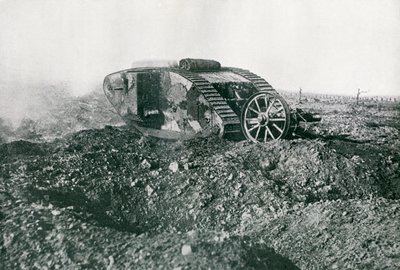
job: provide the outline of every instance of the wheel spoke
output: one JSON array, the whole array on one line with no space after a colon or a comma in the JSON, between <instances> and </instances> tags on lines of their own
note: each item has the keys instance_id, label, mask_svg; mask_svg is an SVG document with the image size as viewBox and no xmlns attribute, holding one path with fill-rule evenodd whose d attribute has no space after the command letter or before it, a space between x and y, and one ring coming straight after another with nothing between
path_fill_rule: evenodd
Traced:
<instances>
[{"instance_id":1,"label":"wheel spoke","mask_svg":"<svg viewBox=\"0 0 400 270\"><path fill-rule=\"evenodd\" d=\"M267 140L268 130L267 131L268 127L266 125L265 127L265 131L264 138L264 142L268 141Z\"/></svg>"},{"instance_id":2,"label":"wheel spoke","mask_svg":"<svg viewBox=\"0 0 400 270\"><path fill-rule=\"evenodd\" d=\"M259 123L258 118L247 118L246 121L250 124L255 124Z\"/></svg>"},{"instance_id":3,"label":"wheel spoke","mask_svg":"<svg viewBox=\"0 0 400 270\"><path fill-rule=\"evenodd\" d=\"M256 134L255 138L257 141L259 133L261 128L261 127L259 124Z\"/></svg>"},{"instance_id":4,"label":"wheel spoke","mask_svg":"<svg viewBox=\"0 0 400 270\"><path fill-rule=\"evenodd\" d=\"M268 104L267 95L264 95L264 98L266 111L267 113L268 108Z\"/></svg>"},{"instance_id":5,"label":"wheel spoke","mask_svg":"<svg viewBox=\"0 0 400 270\"><path fill-rule=\"evenodd\" d=\"M256 110L250 107L248 107L248 109L257 114L261 113L259 112L261 111L256 111Z\"/></svg>"},{"instance_id":6,"label":"wheel spoke","mask_svg":"<svg viewBox=\"0 0 400 270\"><path fill-rule=\"evenodd\" d=\"M271 118L270 117L269 122L275 122L286 121L286 119L284 118Z\"/></svg>"},{"instance_id":7,"label":"wheel spoke","mask_svg":"<svg viewBox=\"0 0 400 270\"><path fill-rule=\"evenodd\" d=\"M279 132L283 133L283 130L280 128L274 123L271 125L276 128Z\"/></svg>"},{"instance_id":8,"label":"wheel spoke","mask_svg":"<svg viewBox=\"0 0 400 270\"><path fill-rule=\"evenodd\" d=\"M272 138L274 141L275 139L275 138L268 126L266 126L266 129L269 134Z\"/></svg>"},{"instance_id":9,"label":"wheel spoke","mask_svg":"<svg viewBox=\"0 0 400 270\"><path fill-rule=\"evenodd\" d=\"M248 132L250 132L256 128L260 126L259 122L258 124L257 124L251 128L249 130L248 128Z\"/></svg>"},{"instance_id":10,"label":"wheel spoke","mask_svg":"<svg viewBox=\"0 0 400 270\"><path fill-rule=\"evenodd\" d=\"M277 108L274 106L277 110L278 111L274 112L276 114L284 110L284 107L283 106L279 108Z\"/></svg>"},{"instance_id":11,"label":"wheel spoke","mask_svg":"<svg viewBox=\"0 0 400 270\"><path fill-rule=\"evenodd\" d=\"M268 114L273 106L273 105L276 100L277 99L273 98L272 101L268 107L266 113L267 111L267 115Z\"/></svg>"},{"instance_id":12,"label":"wheel spoke","mask_svg":"<svg viewBox=\"0 0 400 270\"><path fill-rule=\"evenodd\" d=\"M257 96L254 100L255 103L259 112L261 112L261 110L259 104L257 100Z\"/></svg>"}]
</instances>

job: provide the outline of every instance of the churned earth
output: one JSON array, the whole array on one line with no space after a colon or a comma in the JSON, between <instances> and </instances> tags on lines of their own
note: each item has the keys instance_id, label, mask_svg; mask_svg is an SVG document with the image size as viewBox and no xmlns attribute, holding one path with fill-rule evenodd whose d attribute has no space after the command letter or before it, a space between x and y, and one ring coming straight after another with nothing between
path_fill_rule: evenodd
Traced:
<instances>
[{"instance_id":1,"label":"churned earth","mask_svg":"<svg viewBox=\"0 0 400 270\"><path fill-rule=\"evenodd\" d=\"M8 128L3 130L0 148L0 230L1 236L0 269L292 269L398 269L400 265L400 178L399 104L361 104L356 106L354 102L310 99L299 104L287 96L291 106L319 113L323 118L321 123L309 125L307 130L290 139L259 144L222 139L218 137L200 138L184 142L157 140L143 137L119 123L100 93L92 93L92 98L82 97L61 110L62 102L53 108L53 113L43 116L54 120L34 119L29 129ZM55 136L51 130L59 130ZM76 120L77 111L81 118Z\"/></svg>"}]
</instances>

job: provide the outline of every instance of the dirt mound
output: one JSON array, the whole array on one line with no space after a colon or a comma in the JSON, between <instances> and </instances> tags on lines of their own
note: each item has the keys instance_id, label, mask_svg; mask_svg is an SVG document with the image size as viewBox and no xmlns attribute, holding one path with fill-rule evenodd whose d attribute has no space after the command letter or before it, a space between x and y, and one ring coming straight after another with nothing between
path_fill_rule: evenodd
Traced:
<instances>
[{"instance_id":1,"label":"dirt mound","mask_svg":"<svg viewBox=\"0 0 400 270\"><path fill-rule=\"evenodd\" d=\"M43 156L46 152L46 146L40 144L27 141L20 140L18 141L14 141L10 143L6 144L0 144L0 161L4 161L10 159L8 158L14 159L27 157L38 156Z\"/></svg>"},{"instance_id":2,"label":"dirt mound","mask_svg":"<svg viewBox=\"0 0 400 270\"><path fill-rule=\"evenodd\" d=\"M30 196L36 195L39 199L45 196L54 204L65 206L72 205L78 207L83 212L91 212L100 223L120 229L138 233L168 231L187 231L195 229L241 230L248 214L256 217L267 213L273 215L286 211L299 202L308 203L324 200L363 198L388 195L382 190L376 172L358 156L345 157L318 140L313 141L299 140L273 142L262 145L256 145L245 142L237 143L225 141L219 138L210 138L184 142L168 142L142 138L126 129L110 128L104 130L84 131L71 136L64 142L52 146L54 150L53 154L46 157L36 158L26 164L25 176L29 181Z\"/></svg>"},{"instance_id":3,"label":"dirt mound","mask_svg":"<svg viewBox=\"0 0 400 270\"><path fill-rule=\"evenodd\" d=\"M278 254L265 243L260 243L255 239L249 237L233 236L226 232L210 231L190 231L186 233L173 233L165 232L151 236L145 234L137 235L129 233L116 231L106 227L97 227L76 217L73 207L62 208L47 204L26 203L14 200L6 200L3 204L2 210L7 217L7 221L1 229L2 237L2 243L0 267L4 269L29 269L33 267L55 269L61 268L88 269L158 269L162 268L177 269L298 269L290 260Z\"/></svg>"},{"instance_id":4,"label":"dirt mound","mask_svg":"<svg viewBox=\"0 0 400 270\"><path fill-rule=\"evenodd\" d=\"M304 268L396 269L399 265L399 227L400 171L399 140L396 126L368 114L374 109L358 109L359 115L352 117L351 105L333 106L326 108L325 122L321 123L319 131L312 127L313 136L254 145L246 142L235 142L215 137L204 138L181 142L170 142L141 137L125 127L108 127L71 133L80 121L72 117L76 110L64 110L65 121L54 127L55 132L73 123L56 141L37 143L19 141L0 145L0 177L1 267L6 269L35 267L40 268L122 268L149 269L166 267L180 269L203 268L227 269ZM84 118L90 120L85 127L93 129L96 119L90 110ZM47 131L33 134L52 134L52 121Z\"/></svg>"},{"instance_id":5,"label":"dirt mound","mask_svg":"<svg viewBox=\"0 0 400 270\"><path fill-rule=\"evenodd\" d=\"M398 201L394 201L380 198L381 199L340 201L342 200L320 202L304 207L300 207L302 211L294 211L286 215L269 221L252 224L255 238L260 236L266 243L271 243L273 248L293 261L302 269L313 269L317 264L319 268L336 269L395 269L400 267L400 236L399 232L400 224L400 208Z\"/></svg>"}]
</instances>

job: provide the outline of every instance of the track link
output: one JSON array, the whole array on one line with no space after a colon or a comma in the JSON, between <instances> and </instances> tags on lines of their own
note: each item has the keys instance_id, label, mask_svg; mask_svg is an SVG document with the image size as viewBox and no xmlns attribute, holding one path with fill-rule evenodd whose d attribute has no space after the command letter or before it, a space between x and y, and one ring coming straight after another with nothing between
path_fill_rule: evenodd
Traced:
<instances>
[{"instance_id":1,"label":"track link","mask_svg":"<svg viewBox=\"0 0 400 270\"><path fill-rule=\"evenodd\" d=\"M266 80L259 76L253 73L248 70L237 68L229 68L229 70L247 79L256 87L258 91L265 91L272 92L276 92L276 91Z\"/></svg>"}]
</instances>

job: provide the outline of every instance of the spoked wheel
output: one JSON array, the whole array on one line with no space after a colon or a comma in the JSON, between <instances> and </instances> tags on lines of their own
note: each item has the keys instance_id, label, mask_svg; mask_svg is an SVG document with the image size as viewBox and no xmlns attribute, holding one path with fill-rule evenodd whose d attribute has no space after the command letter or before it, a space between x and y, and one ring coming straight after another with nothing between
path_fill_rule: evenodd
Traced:
<instances>
[{"instance_id":1,"label":"spoked wheel","mask_svg":"<svg viewBox=\"0 0 400 270\"><path fill-rule=\"evenodd\" d=\"M276 140L284 137L287 135L290 125L290 112L289 107L283 98L276 93L264 92L258 92L250 97L243 106L241 116L241 126L243 133L248 140L255 142L265 142L268 140Z\"/></svg>"}]
</instances>

